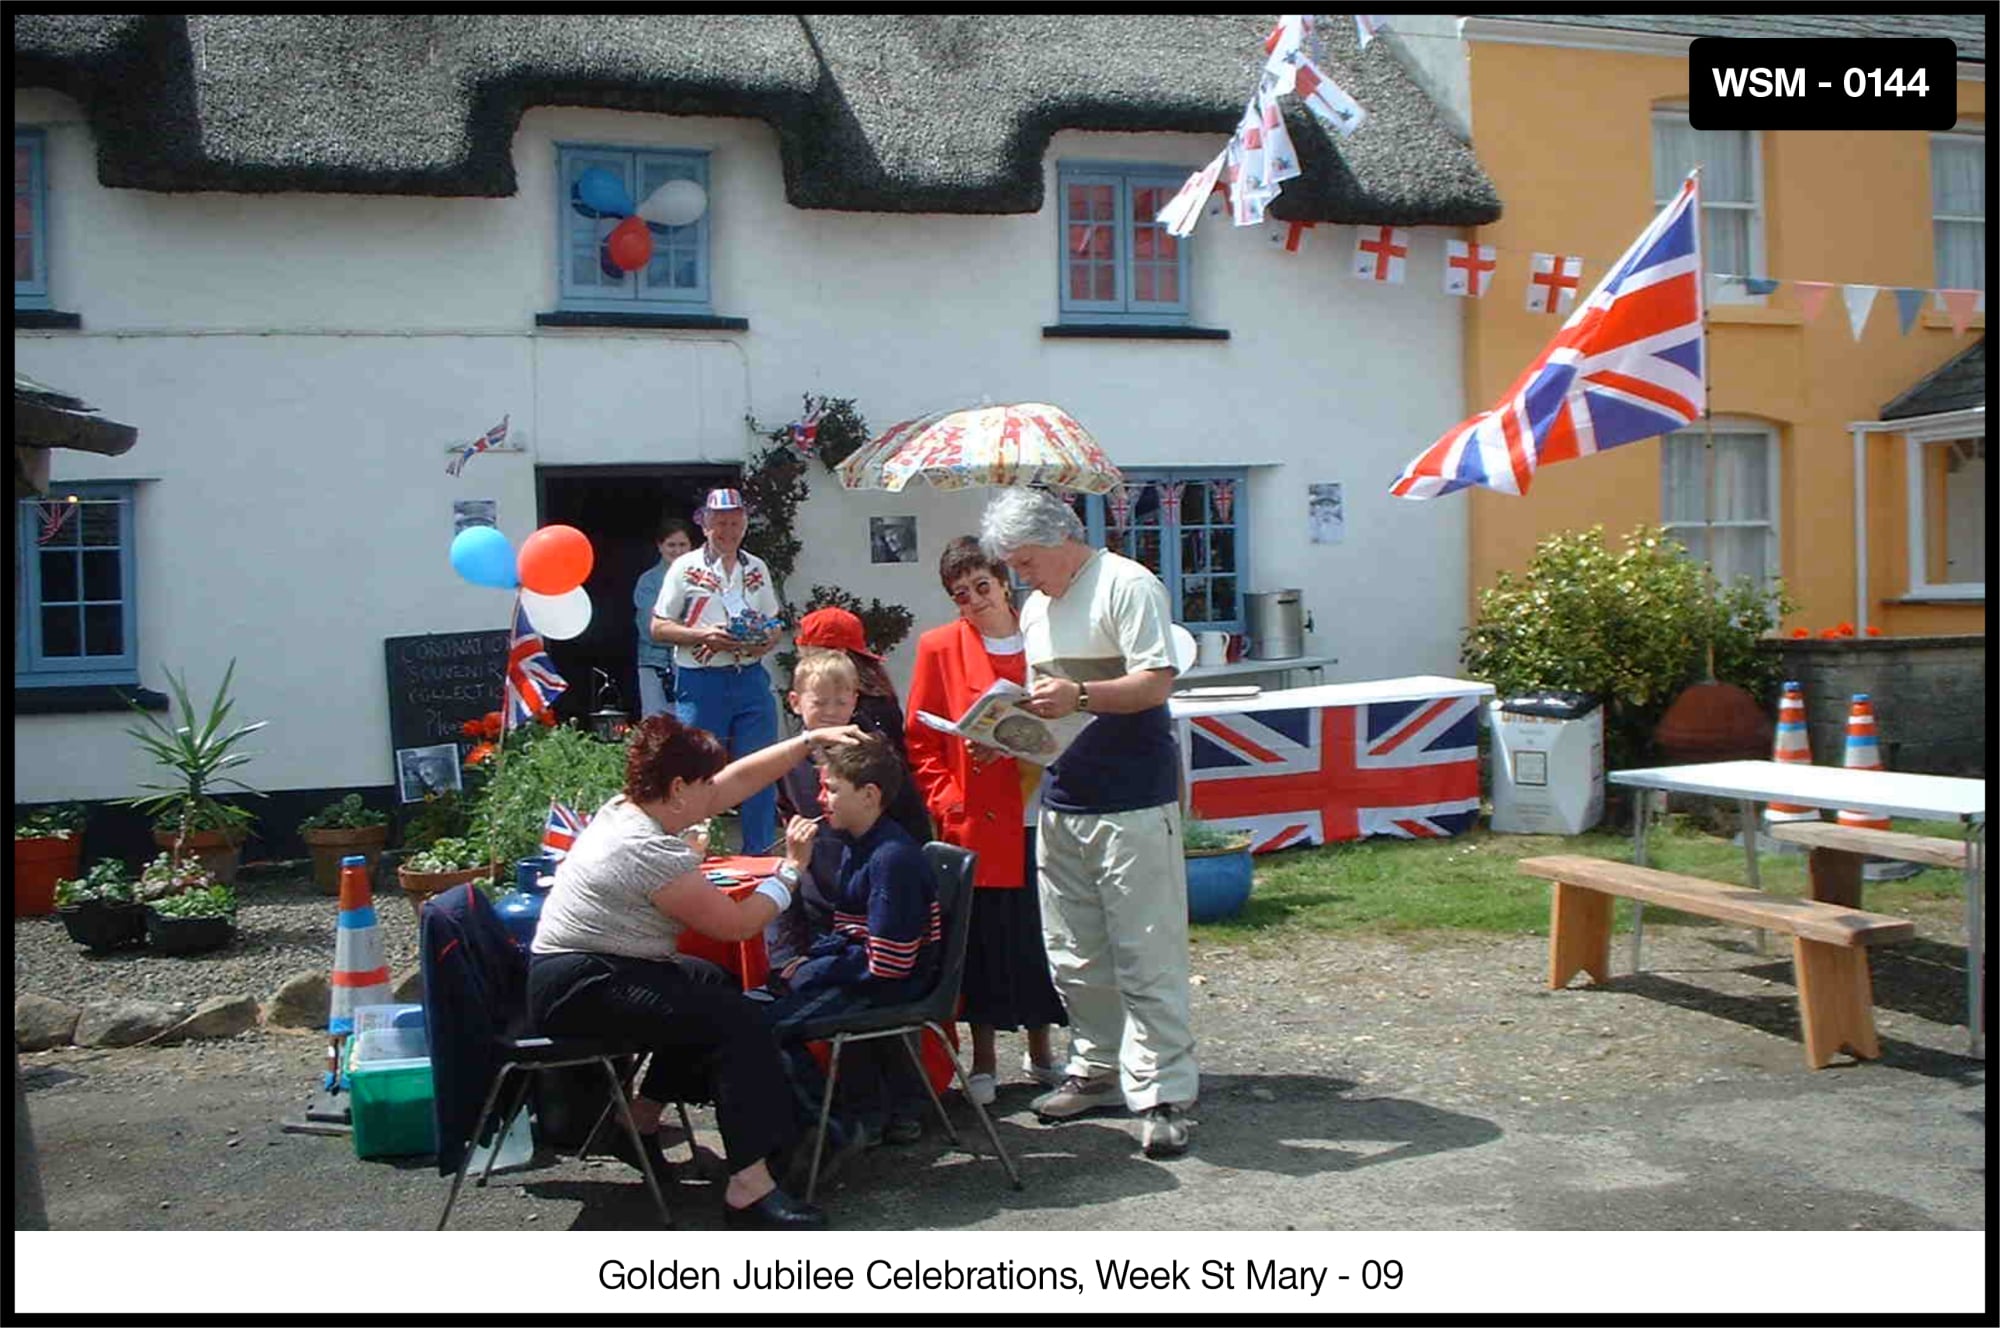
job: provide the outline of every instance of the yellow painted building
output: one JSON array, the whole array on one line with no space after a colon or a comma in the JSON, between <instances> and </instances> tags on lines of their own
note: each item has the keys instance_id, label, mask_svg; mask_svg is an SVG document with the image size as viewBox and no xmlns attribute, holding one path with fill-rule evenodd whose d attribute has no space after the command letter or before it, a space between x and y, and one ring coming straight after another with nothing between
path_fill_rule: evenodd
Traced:
<instances>
[{"instance_id":1,"label":"yellow painted building","mask_svg":"<svg viewBox=\"0 0 2000 1328\"><path fill-rule=\"evenodd\" d=\"M1489 296L1466 302L1466 394L1473 411L1495 403L1562 322L1524 309L1532 253L1583 255L1580 295L1586 295L1674 190L1694 159L1703 162L1711 401L1716 467L1710 480L1701 428L1543 469L1524 498L1476 489L1437 501L1470 500L1472 592L1525 565L1540 537L1599 523L1615 538L1639 523L1666 523L1701 557L1712 529L1718 571L1779 575L1802 607L1784 627L1876 626L1885 635L1983 633L1988 481L1985 477L1984 300L1959 332L1933 293L1905 336L1893 288L1984 288L1986 247L1984 42L1977 17L1940 18L1926 34L1921 16L1851 16L1854 25L1904 24L1904 35L1954 35L1960 44L1954 131L1696 133L1686 123L1689 37L1781 35L1740 29L1783 19L1707 19L1736 27L1718 34L1699 16L1612 16L1604 18L1468 18L1460 27L1471 141L1503 198L1504 218L1473 237L1499 250ZM1851 333L1844 283L1881 287L1858 340ZM1835 283L1817 317L1806 318L1797 281ZM1777 291L1756 297L1723 272L1780 280ZM1900 397L1920 418L1881 420ZM1705 524L1708 482L1716 494L1713 524ZM1804 19L1825 28L1845 17Z\"/></svg>"}]
</instances>

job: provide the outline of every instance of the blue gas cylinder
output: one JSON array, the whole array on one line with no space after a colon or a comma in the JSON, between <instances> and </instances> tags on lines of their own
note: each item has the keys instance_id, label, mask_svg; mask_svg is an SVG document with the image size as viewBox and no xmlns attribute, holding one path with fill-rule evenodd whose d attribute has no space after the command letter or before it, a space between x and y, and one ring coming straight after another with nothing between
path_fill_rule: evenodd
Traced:
<instances>
[{"instance_id":1,"label":"blue gas cylinder","mask_svg":"<svg viewBox=\"0 0 2000 1328\"><path fill-rule=\"evenodd\" d=\"M495 911L519 948L525 953L532 944L546 892L542 887L542 873L549 865L548 859L540 855L520 860L517 866L517 884L496 903Z\"/></svg>"}]
</instances>

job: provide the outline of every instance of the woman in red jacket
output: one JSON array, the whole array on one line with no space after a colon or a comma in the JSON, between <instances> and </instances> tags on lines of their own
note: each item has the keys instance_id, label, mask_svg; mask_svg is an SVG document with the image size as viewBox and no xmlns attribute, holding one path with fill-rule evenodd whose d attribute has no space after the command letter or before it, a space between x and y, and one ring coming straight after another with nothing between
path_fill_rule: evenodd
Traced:
<instances>
[{"instance_id":1,"label":"woman in red jacket","mask_svg":"<svg viewBox=\"0 0 2000 1328\"><path fill-rule=\"evenodd\" d=\"M1004 564L987 557L975 538L961 537L947 546L940 560L940 581L959 609L959 619L921 635L909 690L909 719L904 732L910 767L941 839L978 853L970 941L963 980L963 1017L973 1028L973 1067L968 1090L982 1105L993 1100L997 1087L995 1030L1026 1028L1029 1051L1024 1067L1040 1084L1059 1084L1065 1067L1050 1050L1050 1027L1068 1022L1051 978L1043 940L1032 840L1041 769L928 727L914 717L919 710L955 720L1000 677L1026 686L1025 650Z\"/></svg>"}]
</instances>

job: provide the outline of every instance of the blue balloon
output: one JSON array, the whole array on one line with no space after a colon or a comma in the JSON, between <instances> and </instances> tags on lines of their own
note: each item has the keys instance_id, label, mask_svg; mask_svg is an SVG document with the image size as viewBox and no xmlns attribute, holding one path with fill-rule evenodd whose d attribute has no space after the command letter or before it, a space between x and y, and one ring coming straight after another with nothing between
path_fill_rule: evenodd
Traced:
<instances>
[{"instance_id":1,"label":"blue balloon","mask_svg":"<svg viewBox=\"0 0 2000 1328\"><path fill-rule=\"evenodd\" d=\"M623 182L619 177L600 167L591 167L581 173L572 188L572 206L581 214L590 218L624 218L633 212L633 202Z\"/></svg>"},{"instance_id":2,"label":"blue balloon","mask_svg":"<svg viewBox=\"0 0 2000 1328\"><path fill-rule=\"evenodd\" d=\"M509 540L495 526L473 525L458 533L452 542L449 559L455 571L472 584L502 589L514 589L517 585L515 552Z\"/></svg>"}]
</instances>

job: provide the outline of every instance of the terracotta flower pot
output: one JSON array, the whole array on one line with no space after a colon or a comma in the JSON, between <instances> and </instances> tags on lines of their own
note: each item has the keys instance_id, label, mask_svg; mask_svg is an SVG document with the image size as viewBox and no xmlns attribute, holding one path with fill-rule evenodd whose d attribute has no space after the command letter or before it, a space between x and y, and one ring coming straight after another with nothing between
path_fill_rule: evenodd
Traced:
<instances>
[{"instance_id":1,"label":"terracotta flower pot","mask_svg":"<svg viewBox=\"0 0 2000 1328\"><path fill-rule=\"evenodd\" d=\"M54 899L57 882L64 879L75 879L79 874L81 835L73 834L67 838L47 837L14 839L14 860L13 916L46 916L55 911Z\"/></svg>"},{"instance_id":2,"label":"terracotta flower pot","mask_svg":"<svg viewBox=\"0 0 2000 1328\"><path fill-rule=\"evenodd\" d=\"M233 883L240 863L243 838L240 833L215 830L189 832L184 847L184 856L196 860L222 883ZM157 846L171 853L176 839L174 833L155 830L153 837Z\"/></svg>"},{"instance_id":3,"label":"terracotta flower pot","mask_svg":"<svg viewBox=\"0 0 2000 1328\"><path fill-rule=\"evenodd\" d=\"M413 911L421 923L421 910L431 897L458 885L471 881L491 880L497 865L490 864L485 866L448 872L415 872L399 866L397 874L399 883L408 896Z\"/></svg>"},{"instance_id":4,"label":"terracotta flower pot","mask_svg":"<svg viewBox=\"0 0 2000 1328\"><path fill-rule=\"evenodd\" d=\"M1689 685L1670 705L1655 728L1654 741L1669 764L1703 763L1739 759L1765 760L1771 755L1774 730L1773 722L1746 690L1732 684L1710 681Z\"/></svg>"},{"instance_id":5,"label":"terracotta flower pot","mask_svg":"<svg viewBox=\"0 0 2000 1328\"><path fill-rule=\"evenodd\" d=\"M314 881L322 894L338 895L341 860L346 856L359 855L365 858L371 879L386 842L389 828L385 825L349 829L304 829L300 833L312 857Z\"/></svg>"}]
</instances>

